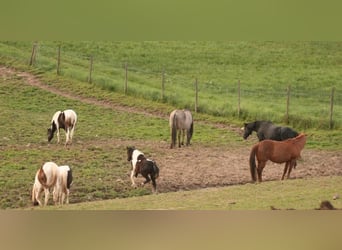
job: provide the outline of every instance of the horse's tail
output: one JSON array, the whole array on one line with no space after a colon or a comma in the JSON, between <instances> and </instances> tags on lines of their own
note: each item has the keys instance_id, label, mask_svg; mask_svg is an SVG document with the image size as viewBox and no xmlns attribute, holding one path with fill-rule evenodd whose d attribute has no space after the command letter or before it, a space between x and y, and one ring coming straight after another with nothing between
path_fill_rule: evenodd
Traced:
<instances>
[{"instance_id":1,"label":"horse's tail","mask_svg":"<svg viewBox=\"0 0 342 250\"><path fill-rule=\"evenodd\" d=\"M177 131L176 118L177 120L176 115L176 113L174 113L172 118L171 133L171 147L169 148L172 148L176 145Z\"/></svg>"},{"instance_id":2,"label":"horse's tail","mask_svg":"<svg viewBox=\"0 0 342 250\"><path fill-rule=\"evenodd\" d=\"M159 176L159 168L153 160L153 164L154 176L156 180Z\"/></svg>"},{"instance_id":3,"label":"horse's tail","mask_svg":"<svg viewBox=\"0 0 342 250\"><path fill-rule=\"evenodd\" d=\"M194 130L194 125L192 120L189 132L190 134L190 138L191 140Z\"/></svg>"},{"instance_id":4,"label":"horse's tail","mask_svg":"<svg viewBox=\"0 0 342 250\"><path fill-rule=\"evenodd\" d=\"M70 168L67 173L67 186L66 184L68 190L69 189L70 189L71 184L73 180L72 172L71 168Z\"/></svg>"},{"instance_id":5,"label":"horse's tail","mask_svg":"<svg viewBox=\"0 0 342 250\"><path fill-rule=\"evenodd\" d=\"M253 181L255 182L256 180L256 163L255 159L256 155L256 152L258 148L258 144L254 145L251 151L249 160L250 164L250 169L252 180Z\"/></svg>"},{"instance_id":6,"label":"horse's tail","mask_svg":"<svg viewBox=\"0 0 342 250\"><path fill-rule=\"evenodd\" d=\"M45 187L47 187L47 177L43 169L43 165L39 170L38 175L38 179L41 184Z\"/></svg>"}]
</instances>

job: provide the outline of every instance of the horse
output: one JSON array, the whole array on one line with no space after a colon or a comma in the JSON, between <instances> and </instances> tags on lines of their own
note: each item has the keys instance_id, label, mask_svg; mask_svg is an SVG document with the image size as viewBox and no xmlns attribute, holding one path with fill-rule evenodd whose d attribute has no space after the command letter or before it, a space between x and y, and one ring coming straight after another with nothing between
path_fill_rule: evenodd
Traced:
<instances>
[{"instance_id":1,"label":"horse","mask_svg":"<svg viewBox=\"0 0 342 250\"><path fill-rule=\"evenodd\" d=\"M266 139L254 145L251 151L249 160L250 166L250 170L253 183L256 181L256 171L257 173L258 181L262 183L262 172L268 160L280 164L285 162L285 166L283 174L281 180L284 180L285 175L287 171L287 178L289 178L292 169L295 165L297 159L301 157L300 154L306 143L306 135L302 133L297 136L298 137L288 139L284 141L280 141L270 140ZM255 158L257 158L258 166L256 166Z\"/></svg>"},{"instance_id":2,"label":"horse","mask_svg":"<svg viewBox=\"0 0 342 250\"><path fill-rule=\"evenodd\" d=\"M156 180L159 176L159 168L156 163L155 161L146 158L144 154L140 151L134 147L127 147L127 160L131 162L132 168L130 176L132 184L132 186L136 187L135 183L134 178L137 178L139 173L145 178L145 181L141 184L144 185L152 180L152 190L154 193L157 191L157 187Z\"/></svg>"},{"instance_id":3,"label":"horse","mask_svg":"<svg viewBox=\"0 0 342 250\"><path fill-rule=\"evenodd\" d=\"M254 130L257 134L257 136L260 142L266 139L281 141L298 136L298 132L297 132L292 129L288 127L277 126L272 123L273 122L267 121L257 121L249 123L244 123L244 127L242 128L244 131L243 138L246 140L252 133Z\"/></svg>"},{"instance_id":4,"label":"horse","mask_svg":"<svg viewBox=\"0 0 342 250\"><path fill-rule=\"evenodd\" d=\"M66 204L69 204L69 200L70 188L73 180L72 171L70 167L66 165L62 165L64 166L59 166L57 169L57 179L53 193L53 197L55 204L62 205L64 204L64 201L66 197Z\"/></svg>"},{"instance_id":5,"label":"horse","mask_svg":"<svg viewBox=\"0 0 342 250\"><path fill-rule=\"evenodd\" d=\"M45 207L48 203L50 193L50 189L53 188L53 199L56 204L60 203L63 204L64 199L58 197L66 197L61 194L64 193L67 197L67 204L69 201L69 191L72 180L72 175L70 167L64 166L58 167L57 163L51 162L46 162L43 166L39 168L35 175L35 179L32 190L32 201L34 206L38 205L42 206L43 205L40 199L43 190L45 195L44 204Z\"/></svg>"},{"instance_id":6,"label":"horse","mask_svg":"<svg viewBox=\"0 0 342 250\"><path fill-rule=\"evenodd\" d=\"M52 139L54 135L55 131L57 131L57 141L59 144L60 140L60 133L59 133L61 128L65 130L66 134L66 141L65 146L70 143L71 145L75 128L77 121L77 114L72 110L70 109L62 111L58 111L54 114L52 119L50 128L48 128L48 141L49 143Z\"/></svg>"},{"instance_id":7,"label":"horse","mask_svg":"<svg viewBox=\"0 0 342 250\"><path fill-rule=\"evenodd\" d=\"M187 140L186 145L189 146L194 130L193 123L193 118L191 112L188 110L173 110L170 114L169 121L171 136L171 143L170 147L171 149L175 147L176 146L176 142L177 132L178 130L178 147L182 147L180 146L184 144L185 130L187 135ZM182 142L181 139L181 133L182 135Z\"/></svg>"}]
</instances>

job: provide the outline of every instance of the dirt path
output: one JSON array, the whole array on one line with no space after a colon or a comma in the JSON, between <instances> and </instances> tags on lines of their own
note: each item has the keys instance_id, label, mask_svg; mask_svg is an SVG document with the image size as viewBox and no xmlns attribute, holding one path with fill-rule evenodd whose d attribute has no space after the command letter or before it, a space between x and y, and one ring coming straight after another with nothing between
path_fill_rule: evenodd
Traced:
<instances>
[{"instance_id":1,"label":"dirt path","mask_svg":"<svg viewBox=\"0 0 342 250\"><path fill-rule=\"evenodd\" d=\"M248 162L250 146L237 148L233 148L228 145L224 147L206 147L195 145L186 148L170 150L164 141L151 145L154 155L150 156L156 160L161 170L161 174L158 183L160 192L195 189L213 186L221 186L246 183L250 181L250 175ZM304 149L302 153L303 160L299 162L297 167L291 174L291 178L303 178L315 176L342 175L342 151L333 152L329 151L310 150ZM25 72L19 72L12 69L0 66L0 76L4 78L9 78L16 76L23 78L27 84L37 87L61 96L86 103L124 112L128 112L164 118L168 118L161 115L149 113L143 110L116 105L109 102L99 101L95 99L82 97L54 88L43 83L32 74ZM269 162L264 170L263 176L264 180L269 180L280 179L284 166ZM130 143L126 141L118 140L108 141L112 146L116 144L124 146ZM218 127L233 130L238 133L239 128L232 126L226 126L222 124L214 124ZM143 142L135 141L135 145L139 148L144 146Z\"/></svg>"}]
</instances>

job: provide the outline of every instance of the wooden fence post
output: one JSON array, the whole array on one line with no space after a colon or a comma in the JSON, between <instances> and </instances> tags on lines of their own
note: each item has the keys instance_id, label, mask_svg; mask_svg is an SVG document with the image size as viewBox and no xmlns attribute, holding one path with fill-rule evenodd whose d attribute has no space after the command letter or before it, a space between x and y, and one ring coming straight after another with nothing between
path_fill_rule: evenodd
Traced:
<instances>
[{"instance_id":1,"label":"wooden fence post","mask_svg":"<svg viewBox=\"0 0 342 250\"><path fill-rule=\"evenodd\" d=\"M198 108L198 80L196 77L195 84L195 111L197 114Z\"/></svg>"},{"instance_id":2,"label":"wooden fence post","mask_svg":"<svg viewBox=\"0 0 342 250\"><path fill-rule=\"evenodd\" d=\"M240 79L238 82L238 116L240 119L241 105L240 107L241 95L241 88Z\"/></svg>"},{"instance_id":3,"label":"wooden fence post","mask_svg":"<svg viewBox=\"0 0 342 250\"><path fill-rule=\"evenodd\" d=\"M90 59L90 63L89 72L88 83L92 83L92 78L93 64L93 57L91 54Z\"/></svg>"},{"instance_id":4,"label":"wooden fence post","mask_svg":"<svg viewBox=\"0 0 342 250\"><path fill-rule=\"evenodd\" d=\"M331 92L330 103L330 117L329 128L332 129L333 129L333 113L334 99L335 87L333 87Z\"/></svg>"},{"instance_id":5,"label":"wooden fence post","mask_svg":"<svg viewBox=\"0 0 342 250\"><path fill-rule=\"evenodd\" d=\"M286 124L289 124L289 114L290 98L291 87L292 86L288 85L287 90L287 98L286 109L286 113L285 120Z\"/></svg>"},{"instance_id":6,"label":"wooden fence post","mask_svg":"<svg viewBox=\"0 0 342 250\"><path fill-rule=\"evenodd\" d=\"M61 46L59 43L58 47L57 58L57 75L60 75L60 58L61 50Z\"/></svg>"},{"instance_id":7,"label":"wooden fence post","mask_svg":"<svg viewBox=\"0 0 342 250\"><path fill-rule=\"evenodd\" d=\"M38 44L38 42L34 42L33 46L32 47L32 51L30 60L29 65L29 66L33 66L35 64L36 58L36 52Z\"/></svg>"},{"instance_id":8,"label":"wooden fence post","mask_svg":"<svg viewBox=\"0 0 342 250\"><path fill-rule=\"evenodd\" d=\"M127 95L128 89L128 65L126 61L125 66L125 81L124 90L124 94Z\"/></svg>"}]
</instances>

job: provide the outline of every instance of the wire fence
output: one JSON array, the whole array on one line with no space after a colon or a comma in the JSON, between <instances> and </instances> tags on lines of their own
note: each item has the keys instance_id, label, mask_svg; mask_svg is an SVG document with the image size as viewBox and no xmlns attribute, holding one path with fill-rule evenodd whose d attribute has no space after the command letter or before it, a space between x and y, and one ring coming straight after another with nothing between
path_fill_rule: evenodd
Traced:
<instances>
[{"instance_id":1,"label":"wire fence","mask_svg":"<svg viewBox=\"0 0 342 250\"><path fill-rule=\"evenodd\" d=\"M96 65L96 55L78 53L74 56L79 60L73 60L73 65L64 62L60 44L56 46L56 75L66 75L65 64L68 64L68 71L77 70L82 74L81 80L90 83L98 83L108 85L110 89L129 95L133 93L139 93L145 98L149 98L153 95L152 99L191 108L196 112L203 112L221 115L236 116L241 119L262 118L267 119L277 117L276 119L288 124L292 122L291 119L302 120L316 121L316 125L309 124L301 126L308 127L318 126L331 129L341 127L342 107L342 94L334 87L310 88L300 89L289 84L283 86L276 84L270 88L264 87L271 84L260 84L257 88L255 83L253 88L247 88L254 84L237 81L228 83L215 82L198 78L168 73L163 66L150 70L145 68L135 67L128 61L115 63L108 62L108 69L98 69ZM39 61L43 60L44 53L52 50L34 42L28 65L42 67ZM115 75L116 80L109 79L110 75ZM283 114L271 114L279 111ZM234 111L227 112L228 108ZM221 101L217 101L220 97Z\"/></svg>"}]
</instances>

